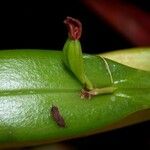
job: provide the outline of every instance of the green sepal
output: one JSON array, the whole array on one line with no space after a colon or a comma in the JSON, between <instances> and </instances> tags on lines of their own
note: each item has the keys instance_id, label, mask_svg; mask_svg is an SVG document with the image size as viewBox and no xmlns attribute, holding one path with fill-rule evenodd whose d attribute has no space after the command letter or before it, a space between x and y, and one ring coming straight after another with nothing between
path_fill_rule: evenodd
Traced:
<instances>
[{"instance_id":1,"label":"green sepal","mask_svg":"<svg viewBox=\"0 0 150 150\"><path fill-rule=\"evenodd\" d=\"M89 90L93 89L93 85L92 84L86 75L85 72L84 66L82 53L80 41L78 40L72 40L68 38L64 46L63 51L64 56L63 59L64 57L64 62L65 64L73 73L85 87L85 88Z\"/></svg>"}]
</instances>

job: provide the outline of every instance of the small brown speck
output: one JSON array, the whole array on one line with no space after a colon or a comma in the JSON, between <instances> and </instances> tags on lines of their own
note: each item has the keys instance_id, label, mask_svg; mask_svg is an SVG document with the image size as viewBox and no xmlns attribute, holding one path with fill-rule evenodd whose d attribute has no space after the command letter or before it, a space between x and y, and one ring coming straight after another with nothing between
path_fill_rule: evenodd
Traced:
<instances>
[{"instance_id":1,"label":"small brown speck","mask_svg":"<svg viewBox=\"0 0 150 150\"><path fill-rule=\"evenodd\" d=\"M66 127L66 125L64 119L61 115L57 106L52 106L51 110L51 114L54 121L56 122L59 127L64 127L62 128Z\"/></svg>"}]
</instances>

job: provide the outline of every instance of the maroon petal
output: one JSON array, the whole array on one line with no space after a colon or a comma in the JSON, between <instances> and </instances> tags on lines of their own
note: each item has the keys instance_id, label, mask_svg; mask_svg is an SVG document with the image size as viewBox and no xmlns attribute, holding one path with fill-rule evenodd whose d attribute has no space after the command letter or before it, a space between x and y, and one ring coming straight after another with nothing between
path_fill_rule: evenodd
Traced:
<instances>
[{"instance_id":1,"label":"maroon petal","mask_svg":"<svg viewBox=\"0 0 150 150\"><path fill-rule=\"evenodd\" d=\"M81 37L82 29L82 25L80 21L71 17L67 17L64 21L64 22L66 25L68 29L68 34L69 38L73 40L77 40Z\"/></svg>"}]
</instances>

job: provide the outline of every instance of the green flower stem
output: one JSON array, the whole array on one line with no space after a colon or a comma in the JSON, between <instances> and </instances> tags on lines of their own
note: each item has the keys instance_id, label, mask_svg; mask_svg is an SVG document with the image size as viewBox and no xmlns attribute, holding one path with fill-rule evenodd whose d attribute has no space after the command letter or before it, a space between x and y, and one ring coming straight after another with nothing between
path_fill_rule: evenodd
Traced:
<instances>
[{"instance_id":1,"label":"green flower stem","mask_svg":"<svg viewBox=\"0 0 150 150\"><path fill-rule=\"evenodd\" d=\"M69 17L67 17L64 22L66 25L68 29L68 38L64 46L63 50L64 56L64 60L65 64L74 74L83 85L84 88L88 90L92 90L93 88L93 86L91 82L88 78L85 73L85 70L83 61L82 50L81 45L79 40L81 36L82 30L82 25L80 21L76 19Z\"/></svg>"},{"instance_id":2,"label":"green flower stem","mask_svg":"<svg viewBox=\"0 0 150 150\"><path fill-rule=\"evenodd\" d=\"M83 89L81 92L81 97L82 99L86 98L90 99L94 96L101 94L109 94L114 92L117 88L115 87L106 87L102 88L96 88L92 90L88 91Z\"/></svg>"},{"instance_id":3,"label":"green flower stem","mask_svg":"<svg viewBox=\"0 0 150 150\"><path fill-rule=\"evenodd\" d=\"M78 40L74 40L68 39L67 40L64 46L63 50L64 56L64 60L65 64L74 74L82 84L85 88L90 90L93 89L93 85L92 84L86 75L85 72L83 61L82 53L81 48L80 42Z\"/></svg>"}]
</instances>

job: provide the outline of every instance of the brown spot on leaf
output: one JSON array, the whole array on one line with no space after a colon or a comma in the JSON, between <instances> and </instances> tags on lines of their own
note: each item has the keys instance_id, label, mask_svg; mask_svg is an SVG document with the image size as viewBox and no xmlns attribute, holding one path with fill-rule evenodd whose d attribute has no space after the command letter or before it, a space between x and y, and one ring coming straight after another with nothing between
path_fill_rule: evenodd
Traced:
<instances>
[{"instance_id":1,"label":"brown spot on leaf","mask_svg":"<svg viewBox=\"0 0 150 150\"><path fill-rule=\"evenodd\" d=\"M57 124L59 127L66 127L66 125L64 119L61 115L57 106L52 106L51 110L51 114L53 119Z\"/></svg>"}]
</instances>

